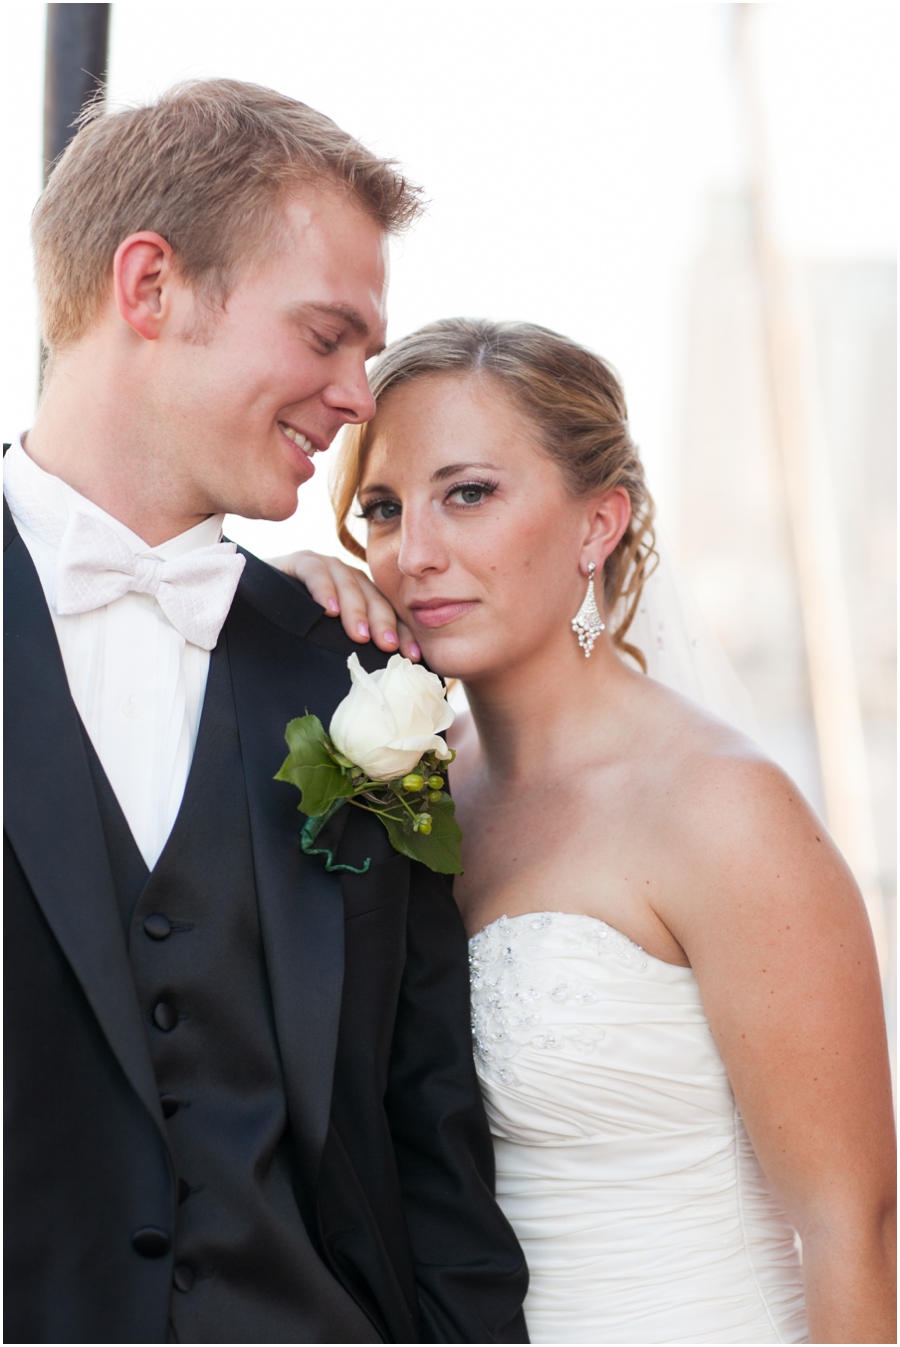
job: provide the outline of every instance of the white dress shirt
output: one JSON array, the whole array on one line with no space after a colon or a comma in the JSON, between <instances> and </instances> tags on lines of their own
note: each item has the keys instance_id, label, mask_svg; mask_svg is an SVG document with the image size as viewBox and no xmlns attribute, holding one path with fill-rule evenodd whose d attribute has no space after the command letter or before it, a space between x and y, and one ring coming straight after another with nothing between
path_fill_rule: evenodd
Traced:
<instances>
[{"instance_id":1,"label":"white dress shirt","mask_svg":"<svg viewBox=\"0 0 900 1347\"><path fill-rule=\"evenodd\" d=\"M96 516L120 536L136 556L173 560L192 550L220 542L224 515L213 516L154 549L130 530L58 478L37 467L19 443L13 443L3 461L4 491L12 516L35 565L53 621L73 699L147 866L152 870L172 830L182 799L196 741L209 667L209 652L186 641L173 627L152 595L129 592L101 609L62 617L56 610L58 538L74 511Z\"/></svg>"}]
</instances>

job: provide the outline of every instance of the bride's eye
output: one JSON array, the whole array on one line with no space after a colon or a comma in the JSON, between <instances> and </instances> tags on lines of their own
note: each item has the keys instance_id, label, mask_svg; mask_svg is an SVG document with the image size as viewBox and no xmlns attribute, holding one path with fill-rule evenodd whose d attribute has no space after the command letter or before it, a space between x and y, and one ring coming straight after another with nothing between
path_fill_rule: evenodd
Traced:
<instances>
[{"instance_id":1,"label":"bride's eye","mask_svg":"<svg viewBox=\"0 0 900 1347\"><path fill-rule=\"evenodd\" d=\"M367 502L358 512L357 517L364 519L370 523L389 522L399 517L401 513L401 506L398 501L390 499L377 499Z\"/></svg>"},{"instance_id":2,"label":"bride's eye","mask_svg":"<svg viewBox=\"0 0 900 1347\"><path fill-rule=\"evenodd\" d=\"M485 481L483 482L470 482L457 485L449 490L445 499L449 501L453 500L464 507L471 507L481 505L483 501L497 490L498 483Z\"/></svg>"}]
</instances>

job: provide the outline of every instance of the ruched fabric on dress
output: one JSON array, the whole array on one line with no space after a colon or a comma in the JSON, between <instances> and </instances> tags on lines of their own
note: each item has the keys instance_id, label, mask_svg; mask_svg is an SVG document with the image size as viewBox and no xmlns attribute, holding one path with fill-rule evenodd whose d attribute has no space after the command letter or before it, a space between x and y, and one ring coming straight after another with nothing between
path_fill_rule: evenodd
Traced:
<instances>
[{"instance_id":1,"label":"ruched fabric on dress","mask_svg":"<svg viewBox=\"0 0 900 1347\"><path fill-rule=\"evenodd\" d=\"M494 922L470 941L476 1058L495 1142L498 1198L524 1249L532 1277L525 1310L533 1343L792 1343L808 1341L796 1236L757 1162L707 1022L693 971L655 959L602 921L569 913L535 913Z\"/></svg>"}]
</instances>

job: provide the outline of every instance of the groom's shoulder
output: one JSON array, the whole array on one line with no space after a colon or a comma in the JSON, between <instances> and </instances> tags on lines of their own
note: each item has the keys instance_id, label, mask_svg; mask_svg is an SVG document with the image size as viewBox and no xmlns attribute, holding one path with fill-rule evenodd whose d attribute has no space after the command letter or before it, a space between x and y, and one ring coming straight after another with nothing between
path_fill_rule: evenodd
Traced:
<instances>
[{"instance_id":1,"label":"groom's shoulder","mask_svg":"<svg viewBox=\"0 0 900 1347\"><path fill-rule=\"evenodd\" d=\"M389 656L372 644L356 644L346 634L339 620L326 614L324 609L314 601L304 584L239 547L246 563L238 591L238 597L256 611L256 616L288 633L331 651L343 661L352 653L356 652L363 667L370 671L384 666Z\"/></svg>"}]
</instances>

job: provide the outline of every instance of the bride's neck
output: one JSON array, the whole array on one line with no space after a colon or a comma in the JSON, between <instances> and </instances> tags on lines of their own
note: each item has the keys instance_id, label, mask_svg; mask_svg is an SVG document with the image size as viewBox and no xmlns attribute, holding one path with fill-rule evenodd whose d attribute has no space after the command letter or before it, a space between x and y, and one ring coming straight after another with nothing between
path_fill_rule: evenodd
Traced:
<instances>
[{"instance_id":1,"label":"bride's neck","mask_svg":"<svg viewBox=\"0 0 900 1347\"><path fill-rule=\"evenodd\" d=\"M578 648L543 652L500 671L464 683L480 746L480 761L489 774L512 782L562 770L577 757L580 746L595 753L605 745L612 749L623 733L622 710L635 674L624 665L608 640L599 640L588 660Z\"/></svg>"}]
</instances>

